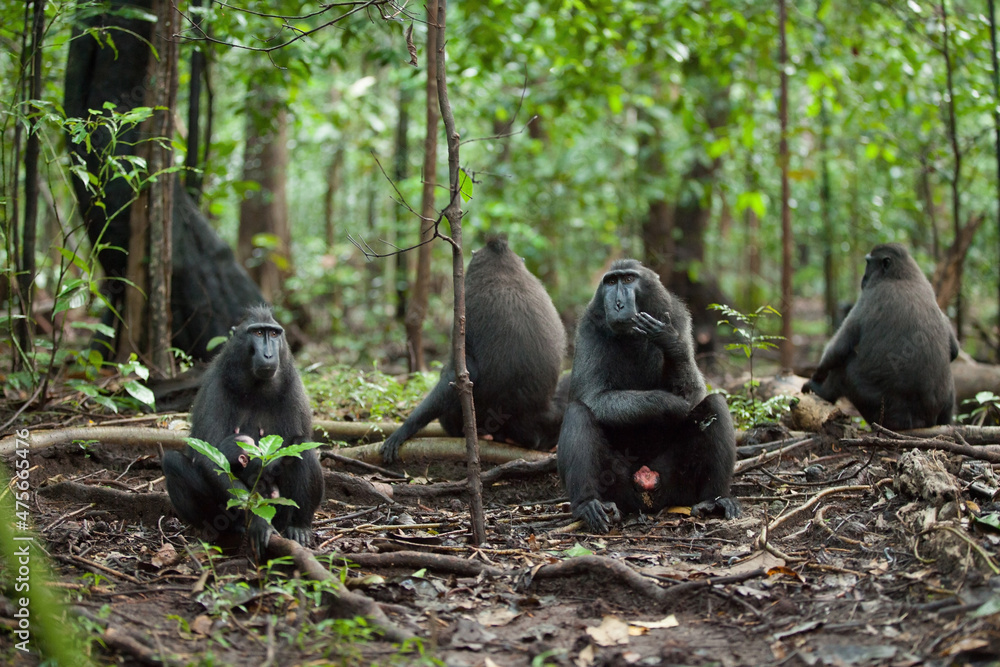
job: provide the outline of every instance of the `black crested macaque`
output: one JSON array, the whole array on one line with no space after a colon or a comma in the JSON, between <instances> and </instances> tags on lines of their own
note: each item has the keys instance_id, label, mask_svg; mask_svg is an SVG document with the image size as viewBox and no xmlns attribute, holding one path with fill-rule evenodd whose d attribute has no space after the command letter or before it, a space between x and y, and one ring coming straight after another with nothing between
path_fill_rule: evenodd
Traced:
<instances>
[{"instance_id":1,"label":"black crested macaque","mask_svg":"<svg viewBox=\"0 0 1000 667\"><path fill-rule=\"evenodd\" d=\"M270 434L282 436L284 446L310 441L312 434L310 405L284 336L284 330L274 319L269 308L263 305L249 308L220 353L206 371L191 412L191 435L217 447L238 433L257 439ZM224 508L228 498L229 479L217 474L211 463L202 455L188 446L178 455L188 460L186 464L173 457L164 456L164 470L171 499L180 517L188 523L211 534L244 532L247 517ZM307 546L311 543L313 514L323 500L324 484L321 467L315 450L307 450L299 458L284 457L269 465L260 475L266 485L272 485L280 496L295 501L299 507L279 506L271 524L281 535ZM259 557L263 557L272 528L259 517L251 516L249 526L250 545ZM187 503L182 499L194 496L212 501ZM242 480L251 474L240 474Z\"/></svg>"},{"instance_id":2,"label":"black crested macaque","mask_svg":"<svg viewBox=\"0 0 1000 667\"><path fill-rule=\"evenodd\" d=\"M725 399L719 394L708 395L704 379L695 363L690 313L682 301L666 290L655 273L633 258L614 261L578 325L569 399L558 444L558 472L570 498L573 514L593 532L606 533L622 513L656 512L671 505L693 505L693 514L703 514L719 510L729 519L740 514L739 504L729 495L736 455L734 427Z\"/></svg>"},{"instance_id":3,"label":"black crested macaque","mask_svg":"<svg viewBox=\"0 0 1000 667\"><path fill-rule=\"evenodd\" d=\"M504 237L489 238L485 247L475 252L466 273L466 361L473 387L478 433L484 436L534 449L550 449L557 441L563 406L554 399L566 345L565 329L549 296L538 279L527 270L521 258L511 251ZM399 446L437 417L448 434L457 438L464 433L460 401L452 385L455 381L454 363L451 359L442 370L439 382L398 429L386 439L381 449L383 460L390 462L397 460Z\"/></svg>"},{"instance_id":4,"label":"black crested macaque","mask_svg":"<svg viewBox=\"0 0 1000 667\"><path fill-rule=\"evenodd\" d=\"M832 402L845 395L868 422L893 430L919 428L950 423L954 409L955 391L950 362L958 356L959 346L948 319L937 305L932 286L903 245L892 243L875 246L868 255L859 298L825 348L818 367L803 389Z\"/></svg>"}]
</instances>

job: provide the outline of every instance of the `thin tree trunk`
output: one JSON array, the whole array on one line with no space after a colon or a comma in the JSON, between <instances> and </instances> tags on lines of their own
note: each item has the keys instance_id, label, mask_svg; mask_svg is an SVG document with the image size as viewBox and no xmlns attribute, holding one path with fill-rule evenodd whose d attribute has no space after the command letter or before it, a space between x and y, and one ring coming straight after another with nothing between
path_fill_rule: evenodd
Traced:
<instances>
[{"instance_id":1,"label":"thin tree trunk","mask_svg":"<svg viewBox=\"0 0 1000 667\"><path fill-rule=\"evenodd\" d=\"M438 96L448 149L449 181L449 203L443 212L449 223L453 255L454 305L453 350L456 379L455 385L462 405L467 452L468 477L473 544L478 545L486 540L485 522L483 510L481 473L472 385L466 363L465 350L465 296L459 165L459 137L448 98L446 73L445 40L447 0L439 0L437 14L438 35L437 72Z\"/></svg>"},{"instance_id":2,"label":"thin tree trunk","mask_svg":"<svg viewBox=\"0 0 1000 667\"><path fill-rule=\"evenodd\" d=\"M824 233L823 263L824 271L824 298L828 332L832 335L837 327L838 311L836 262L834 262L833 247L835 243L835 232L832 217L831 187L829 169L829 123L828 112L825 99L822 99L820 112L821 126L820 142L821 176L821 214Z\"/></svg>"},{"instance_id":3,"label":"thin tree trunk","mask_svg":"<svg viewBox=\"0 0 1000 667\"><path fill-rule=\"evenodd\" d=\"M789 168L788 133L788 79L786 67L788 58L786 29L787 17L785 0L778 0L780 37L780 53L779 57L780 83L779 117L780 127L779 160L781 167L781 178L782 266L781 287L783 305L781 335L785 338L781 341L780 358L783 368L794 368L794 350L792 335L792 322L794 313L793 272L793 241L791 225Z\"/></svg>"},{"instance_id":4,"label":"thin tree trunk","mask_svg":"<svg viewBox=\"0 0 1000 667\"><path fill-rule=\"evenodd\" d=\"M138 146L138 154L146 160L148 176L152 177L131 207L128 265L128 276L137 289L128 289L125 296L124 339L118 349L118 361L124 361L133 351L148 365L156 376L165 377L171 373L170 283L172 262L171 233L172 227L174 174L164 171L172 166L172 153L169 143L149 139ZM176 42L170 38L175 31L177 14L169 0L155 0L151 9L158 18L150 40L158 58L149 58L147 80L153 83L147 90L145 104L158 110L144 123L141 136L153 138L168 138L173 136L173 116L171 110L175 106L177 59Z\"/></svg>"},{"instance_id":5,"label":"thin tree trunk","mask_svg":"<svg viewBox=\"0 0 1000 667\"><path fill-rule=\"evenodd\" d=\"M39 191L39 172L38 165L40 153L39 119L35 118L30 121L30 128L26 143L24 161L25 177L24 222L22 240L19 285L23 317L19 331L19 343L23 354L28 355L32 347L32 287L36 271L35 260ZM42 44L44 37L44 0L34 0L33 7L31 35L31 77L29 95L30 100L40 100L42 95Z\"/></svg>"},{"instance_id":6,"label":"thin tree trunk","mask_svg":"<svg viewBox=\"0 0 1000 667\"><path fill-rule=\"evenodd\" d=\"M945 61L948 98L948 133L953 156L953 175L951 181L954 242L957 246L962 235L960 217L961 213L960 194L960 184L962 164L962 153L958 143L956 114L953 83L953 68L949 45L950 35L946 2L942 0L940 6L942 14L943 40L943 54ZM957 340L961 343L963 336L963 323L962 270L964 263L964 255L955 268L957 283L957 290L954 296L955 302L955 323Z\"/></svg>"},{"instance_id":7,"label":"thin tree trunk","mask_svg":"<svg viewBox=\"0 0 1000 667\"><path fill-rule=\"evenodd\" d=\"M997 178L996 183L997 193L998 257L1000 257L1000 65L998 65L997 48L997 33L995 17L995 0L988 0L991 46L992 78L994 98L993 115L995 130L995 156L997 163ZM1000 276L998 276L997 329L1000 333ZM998 346L996 353L998 361L1000 361L1000 336L998 336Z\"/></svg>"},{"instance_id":8,"label":"thin tree trunk","mask_svg":"<svg viewBox=\"0 0 1000 667\"><path fill-rule=\"evenodd\" d=\"M410 101L412 96L405 83L399 87L398 114L394 166L394 177L397 183L407 178L409 157L408 148L409 112ZM408 299L408 292L406 278L406 258L401 252L395 255L395 268L394 285L396 296L396 319L405 323L406 304ZM401 227L401 220L405 209L397 205L395 212L397 236Z\"/></svg>"},{"instance_id":9,"label":"thin tree trunk","mask_svg":"<svg viewBox=\"0 0 1000 667\"><path fill-rule=\"evenodd\" d=\"M426 66L427 70L426 93L426 133L424 148L421 218L418 222L420 231L415 276L404 320L407 335L408 363L410 373L427 369L422 339L422 327L426 317L430 289L431 239L434 230L432 220L437 216L434 198L437 169L437 150L439 122L437 73L438 39L436 2L432 1L427 6L427 20L428 26Z\"/></svg>"},{"instance_id":10,"label":"thin tree trunk","mask_svg":"<svg viewBox=\"0 0 1000 667\"><path fill-rule=\"evenodd\" d=\"M149 188L149 342L150 360L153 372L160 377L172 376L170 288L172 259L173 173L162 173ZM177 41L172 38L176 31L178 15L173 3L168 0L159 0L155 5L158 19L153 41L159 60L151 59L152 79L156 85L152 92L157 98L156 106L166 109L156 111L152 119L154 137L172 137L174 128L172 111L176 104L177 78ZM172 166L172 152L168 143L151 142L149 167L152 173L162 172Z\"/></svg>"},{"instance_id":11,"label":"thin tree trunk","mask_svg":"<svg viewBox=\"0 0 1000 667\"><path fill-rule=\"evenodd\" d=\"M325 240L328 250L336 242L336 195L342 188L342 179L344 160L344 152L343 145L338 144L328 167L326 176L327 190L324 197L324 224Z\"/></svg>"},{"instance_id":12,"label":"thin tree trunk","mask_svg":"<svg viewBox=\"0 0 1000 667\"><path fill-rule=\"evenodd\" d=\"M246 142L243 179L259 183L260 190L249 192L241 203L237 255L251 276L258 284L265 299L272 304L279 297L283 280L291 271L290 236L286 196L286 176L288 164L287 135L287 111L279 93L280 84L271 82L246 91L253 104L248 104ZM266 247L256 247L254 241L261 234L270 236L272 242Z\"/></svg>"},{"instance_id":13,"label":"thin tree trunk","mask_svg":"<svg viewBox=\"0 0 1000 667\"><path fill-rule=\"evenodd\" d=\"M199 202L203 185L203 175L201 170L204 163L200 159L200 141L201 89L202 77L205 71L205 55L199 44L195 42L190 59L190 73L187 123L188 127L187 148L185 159L185 175L184 182L185 188L196 204ZM198 31L202 30L203 18L201 12L192 12L192 19ZM203 0L190 0L190 7L201 7Z\"/></svg>"}]
</instances>

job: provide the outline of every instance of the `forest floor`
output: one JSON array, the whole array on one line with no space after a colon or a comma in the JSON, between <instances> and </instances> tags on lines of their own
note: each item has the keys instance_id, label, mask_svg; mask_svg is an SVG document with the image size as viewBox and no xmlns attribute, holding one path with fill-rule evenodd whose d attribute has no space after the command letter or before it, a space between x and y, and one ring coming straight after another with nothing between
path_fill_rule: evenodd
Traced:
<instances>
[{"instance_id":1,"label":"forest floor","mask_svg":"<svg viewBox=\"0 0 1000 667\"><path fill-rule=\"evenodd\" d=\"M123 446L66 444L32 453L33 518L75 611L87 615L104 645L92 644L93 657L99 664L242 665L363 664L528 665L937 665L986 664L1000 660L1000 577L996 576L999 533L977 519L999 509L988 497L998 485L990 464L927 451L917 457L901 449L876 449L828 436L811 438L772 460L743 458L732 489L744 508L740 519L696 519L679 512L632 518L607 536L565 531L572 521L552 464L546 471L510 476L485 486L488 544L471 548L468 511L460 493L380 505L328 499L316 516L316 554L332 554L335 574L352 555L363 565L349 568L349 587L379 602L392 621L421 638L419 650L369 638L351 623L325 621L317 588L275 568L266 573L239 556L217 556L209 563L194 534L173 518L142 516L140 508L164 492L158 452ZM97 504L50 498L42 488L66 481L110 489L135 502ZM399 466L420 486L463 477L461 466L410 464ZM0 632L0 663L35 664L13 649L12 635ZM10 602L0 599L0 621L11 626Z\"/></svg>"}]
</instances>

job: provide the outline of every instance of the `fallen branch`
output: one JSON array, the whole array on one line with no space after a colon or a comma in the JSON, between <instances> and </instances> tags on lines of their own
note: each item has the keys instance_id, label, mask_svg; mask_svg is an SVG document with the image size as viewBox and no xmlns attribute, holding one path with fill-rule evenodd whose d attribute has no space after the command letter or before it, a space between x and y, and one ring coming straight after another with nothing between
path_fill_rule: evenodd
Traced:
<instances>
[{"instance_id":1,"label":"fallen branch","mask_svg":"<svg viewBox=\"0 0 1000 667\"><path fill-rule=\"evenodd\" d=\"M811 437L794 443L780 449L764 453L757 457L749 459L744 459L737 462L734 468L734 475L741 474L757 467L759 467L790 452L813 444L815 438Z\"/></svg>"},{"instance_id":2,"label":"fallen branch","mask_svg":"<svg viewBox=\"0 0 1000 667\"><path fill-rule=\"evenodd\" d=\"M413 636L392 622L375 602L363 594L347 590L341 583L339 579L328 571L327 567L317 561L313 553L296 542L272 533L268 545L268 556L272 558L283 557L290 557L300 572L311 579L328 583L338 591L333 595L328 607L331 616L335 618L351 618L362 616L369 618L382 632L385 640L398 643L409 639Z\"/></svg>"},{"instance_id":3,"label":"fallen branch","mask_svg":"<svg viewBox=\"0 0 1000 667\"><path fill-rule=\"evenodd\" d=\"M913 438L933 438L948 437L965 442L971 445L1000 445L1000 427L992 427L957 425L946 425L927 428L915 429L899 432L898 435L907 436ZM893 433L887 429L876 427L880 433Z\"/></svg>"},{"instance_id":4,"label":"fallen branch","mask_svg":"<svg viewBox=\"0 0 1000 667\"><path fill-rule=\"evenodd\" d=\"M874 435L853 439L844 439L839 442L844 446L865 447L879 447L892 450L914 449L943 451L993 463L1000 463L1000 446L994 445L983 445L975 446L968 444L962 444L940 439L922 439L918 437L904 437L910 435L915 431L903 433L903 438L879 437ZM925 429L929 431L934 429Z\"/></svg>"},{"instance_id":5,"label":"fallen branch","mask_svg":"<svg viewBox=\"0 0 1000 667\"><path fill-rule=\"evenodd\" d=\"M16 438L15 434L0 439L0 456L12 455L18 447L18 442L23 443L27 442L29 449L33 451L56 445L67 444L76 441L97 441L104 444L127 445L141 445L150 447L161 446L168 449L181 449L184 445L184 438L188 436L188 430L175 430L129 426L94 426L90 427L72 427L52 430L30 431L29 437L25 439Z\"/></svg>"},{"instance_id":6,"label":"fallen branch","mask_svg":"<svg viewBox=\"0 0 1000 667\"><path fill-rule=\"evenodd\" d=\"M367 568L405 568L413 571L425 568L433 571L467 577L474 577L483 574L490 576L498 576L503 574L503 570L481 562L455 556L417 551L399 551L395 552L373 553L335 554L335 560L342 560Z\"/></svg>"},{"instance_id":7,"label":"fallen branch","mask_svg":"<svg viewBox=\"0 0 1000 667\"><path fill-rule=\"evenodd\" d=\"M828 488L816 494L803 504L788 512L783 513L765 527L755 541L755 547L766 549L787 560L790 558L782 552L776 550L768 541L770 534L777 528L799 514L804 512L815 505L823 498L832 494L856 491L867 491L873 487L867 485L853 485ZM797 560L793 558L789 560Z\"/></svg>"},{"instance_id":8,"label":"fallen branch","mask_svg":"<svg viewBox=\"0 0 1000 667\"><path fill-rule=\"evenodd\" d=\"M440 461L465 461L466 455L464 439L454 438L423 438L408 441L401 446L399 452L399 459L406 463L425 460ZM549 453L525 449L502 443L485 440L479 440L481 462L496 464L519 460L535 461L549 457ZM382 463L381 449L382 443L370 444L338 449L337 454L370 463Z\"/></svg>"}]
</instances>

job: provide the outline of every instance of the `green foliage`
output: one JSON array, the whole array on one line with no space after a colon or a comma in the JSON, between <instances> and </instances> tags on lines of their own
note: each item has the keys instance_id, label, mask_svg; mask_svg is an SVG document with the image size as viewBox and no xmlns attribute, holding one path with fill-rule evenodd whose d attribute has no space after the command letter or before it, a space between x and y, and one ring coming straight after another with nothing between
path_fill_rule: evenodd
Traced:
<instances>
[{"instance_id":1,"label":"green foliage","mask_svg":"<svg viewBox=\"0 0 1000 667\"><path fill-rule=\"evenodd\" d=\"M791 400L789 396L776 396L762 402L757 401L756 392L760 383L754 376L754 356L757 351L777 348L775 341L783 340L783 336L764 334L760 333L761 320L772 315L781 317L780 313L769 305L764 305L749 313L744 313L723 304L710 304L709 309L721 312L725 318L718 320L718 326L728 326L737 340L726 345L726 350L739 352L748 362L750 379L744 386L745 394L731 394L724 392L738 428L746 428L762 422L776 421L782 414L788 411Z\"/></svg>"},{"instance_id":2,"label":"green foliage","mask_svg":"<svg viewBox=\"0 0 1000 667\"><path fill-rule=\"evenodd\" d=\"M219 470L221 474L226 474L231 482L229 491L234 497L228 501L227 507L241 509L258 516L271 523L279 505L298 507L296 503L290 499L282 497L273 498L262 496L259 491L260 479L266 466L279 459L290 456L300 458L303 452L321 447L321 443L308 442L283 446L283 437L276 435L269 435L262 438L256 443L240 443L251 461L258 459L261 463L260 473L248 490L237 484L239 477L232 472L230 464L224 454L211 444L196 438L185 438L186 443L196 451L207 457Z\"/></svg>"},{"instance_id":3,"label":"green foliage","mask_svg":"<svg viewBox=\"0 0 1000 667\"><path fill-rule=\"evenodd\" d=\"M336 418L346 418L356 421L398 421L405 417L437 382L439 373L416 373L407 377L405 382L377 369L366 371L337 365L320 373L303 373L303 381L315 407L322 413L332 414Z\"/></svg>"},{"instance_id":4,"label":"green foliage","mask_svg":"<svg viewBox=\"0 0 1000 667\"><path fill-rule=\"evenodd\" d=\"M24 456L28 450L22 449L14 461L19 475L10 476L5 466L0 465L0 479L9 480L9 489L0 495L0 558L10 591L10 601L20 612L22 600L26 600L30 631L27 639L13 635L11 641L18 642L24 641L25 648L38 659L50 661L58 665L87 665L89 662L75 634L66 630L66 612L63 600L49 584L53 579L41 539L31 531L29 521L30 493L27 481L27 468L18 464L28 462ZM16 585L10 586L17 572Z\"/></svg>"},{"instance_id":5,"label":"green foliage","mask_svg":"<svg viewBox=\"0 0 1000 667\"><path fill-rule=\"evenodd\" d=\"M970 412L958 415L958 420L978 426L982 426L988 423L994 425L1000 423L1000 397L990 391L981 391L976 394L974 398L963 400L962 405L968 408Z\"/></svg>"},{"instance_id":6,"label":"green foliage","mask_svg":"<svg viewBox=\"0 0 1000 667\"><path fill-rule=\"evenodd\" d=\"M70 379L66 381L67 386L81 393L84 397L116 414L122 409L136 410L144 407L155 411L155 397L150 389L135 379L130 379L133 375L142 380L149 380L149 370L138 359L137 354L131 353L128 362L121 363L107 362L97 350L92 350L86 355L76 356L76 363L86 379ZM129 396L122 396L106 386L96 383L103 368L115 369L120 380L120 386Z\"/></svg>"}]
</instances>

